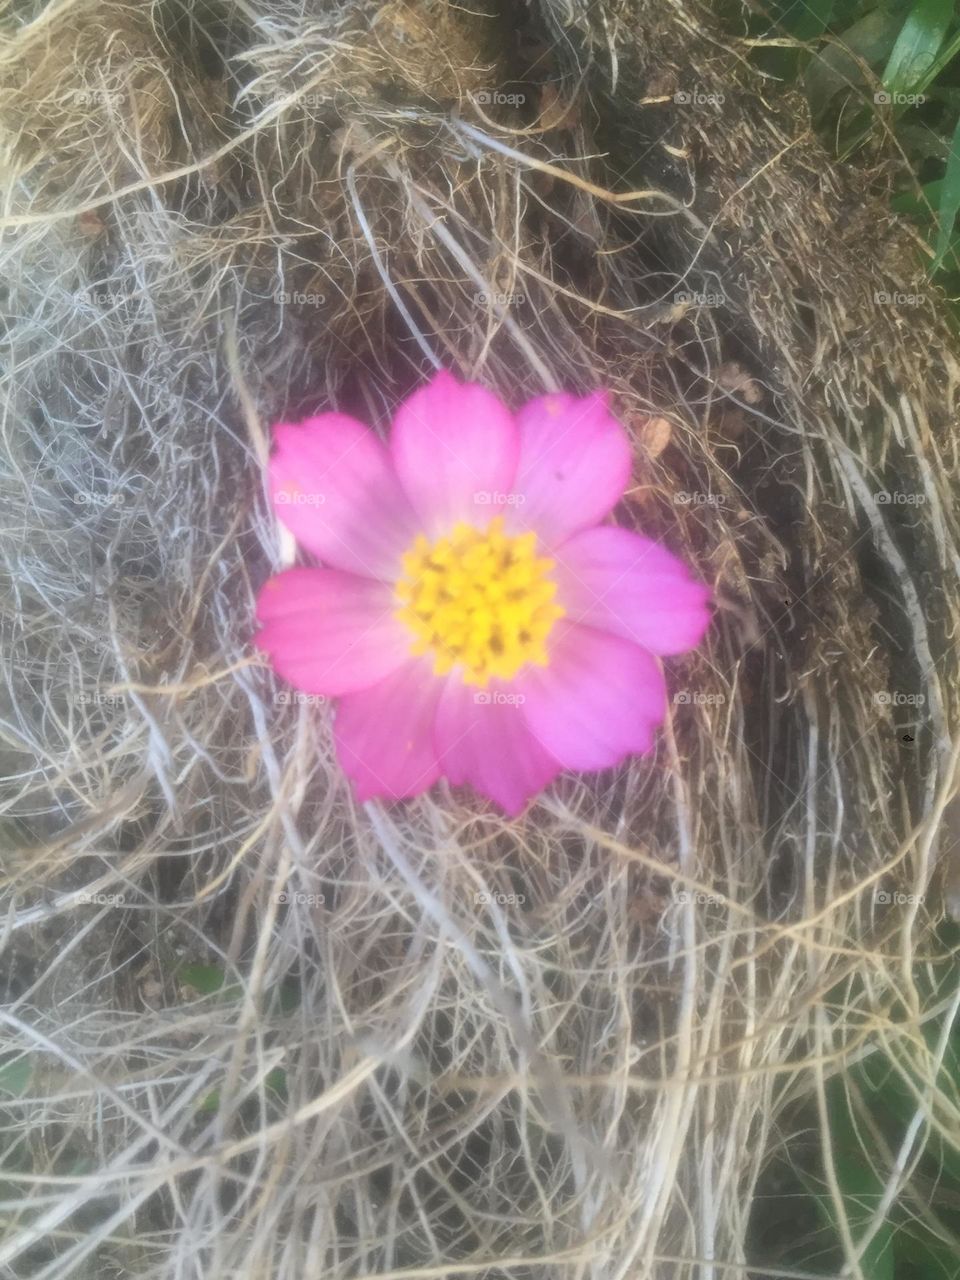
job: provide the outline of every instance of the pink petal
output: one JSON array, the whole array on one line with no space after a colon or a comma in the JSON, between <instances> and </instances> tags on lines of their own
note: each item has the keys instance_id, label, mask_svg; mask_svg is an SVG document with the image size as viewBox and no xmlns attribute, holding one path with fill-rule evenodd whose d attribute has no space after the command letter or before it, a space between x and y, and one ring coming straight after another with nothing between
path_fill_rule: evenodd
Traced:
<instances>
[{"instance_id":1,"label":"pink petal","mask_svg":"<svg viewBox=\"0 0 960 1280\"><path fill-rule=\"evenodd\" d=\"M357 799L363 802L376 795L396 799L419 794L428 789L441 774L434 742L434 720L443 682L432 675L430 660L417 659L408 662L376 685L345 696L338 703L334 724L334 738L337 754L344 771L352 781Z\"/></svg>"},{"instance_id":2,"label":"pink petal","mask_svg":"<svg viewBox=\"0 0 960 1280\"><path fill-rule=\"evenodd\" d=\"M551 547L578 530L597 523L609 514L630 482L631 451L623 426L608 412L606 392L596 392L582 399L565 393L547 395L529 402L516 415L520 434L520 458L515 485L515 505L509 506L509 525L516 529L533 528L545 545Z\"/></svg>"},{"instance_id":3,"label":"pink petal","mask_svg":"<svg viewBox=\"0 0 960 1280\"><path fill-rule=\"evenodd\" d=\"M454 786L469 782L476 791L492 800L513 817L519 814L530 797L542 790L561 769L561 765L541 747L528 728L521 705L508 700L516 697L510 685L480 690L451 677L447 682L438 708L436 738L444 774Z\"/></svg>"},{"instance_id":4,"label":"pink petal","mask_svg":"<svg viewBox=\"0 0 960 1280\"><path fill-rule=\"evenodd\" d=\"M566 609L569 620L614 633L660 655L679 654L697 646L711 621L708 587L691 579L685 564L660 544L628 530L607 526L581 531L553 551L559 603Z\"/></svg>"},{"instance_id":5,"label":"pink petal","mask_svg":"<svg viewBox=\"0 0 960 1280\"><path fill-rule=\"evenodd\" d=\"M406 628L392 616L395 606L388 585L339 570L294 568L271 578L261 590L257 604L257 618L263 625L254 642L268 654L276 671L297 688L308 692L334 696L372 685L408 661L411 640Z\"/></svg>"},{"instance_id":6,"label":"pink petal","mask_svg":"<svg viewBox=\"0 0 960 1280\"><path fill-rule=\"evenodd\" d=\"M417 390L401 405L394 420L390 445L395 470L422 522L427 536L436 537L461 520L483 528L498 511L497 501L511 491L516 471L519 446L514 418L496 396L479 385L459 383L451 374L442 371L429 383Z\"/></svg>"},{"instance_id":7,"label":"pink petal","mask_svg":"<svg viewBox=\"0 0 960 1280\"><path fill-rule=\"evenodd\" d=\"M393 471L388 452L367 427L340 413L324 413L298 424L281 423L274 427L275 451L270 461L270 484L276 514L305 548L333 567L374 578L393 579L399 575L402 554L414 540L418 528L415 517Z\"/></svg>"},{"instance_id":8,"label":"pink petal","mask_svg":"<svg viewBox=\"0 0 960 1280\"><path fill-rule=\"evenodd\" d=\"M652 748L655 727L663 721L666 704L664 678L654 658L643 649L612 634L561 621L548 641L549 666L527 668L516 678L511 688L525 697L522 709L529 726L543 747L567 768L581 770L605 769L631 754L643 754Z\"/></svg>"}]
</instances>

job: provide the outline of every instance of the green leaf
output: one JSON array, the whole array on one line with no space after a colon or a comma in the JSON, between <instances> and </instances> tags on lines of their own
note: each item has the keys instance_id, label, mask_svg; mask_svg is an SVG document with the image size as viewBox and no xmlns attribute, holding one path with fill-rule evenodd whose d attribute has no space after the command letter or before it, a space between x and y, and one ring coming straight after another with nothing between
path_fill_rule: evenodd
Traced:
<instances>
[{"instance_id":1,"label":"green leaf","mask_svg":"<svg viewBox=\"0 0 960 1280\"><path fill-rule=\"evenodd\" d=\"M282 1101L286 1101L288 1096L287 1085L287 1077L285 1069L277 1067L268 1072L264 1080L265 1086L267 1090L273 1093Z\"/></svg>"},{"instance_id":2,"label":"green leaf","mask_svg":"<svg viewBox=\"0 0 960 1280\"><path fill-rule=\"evenodd\" d=\"M894 1250L896 1258L896 1275L909 1274L920 1280L960 1280L960 1258L950 1246L943 1243L919 1221L915 1221L899 1229L894 1238Z\"/></svg>"},{"instance_id":3,"label":"green leaf","mask_svg":"<svg viewBox=\"0 0 960 1280\"><path fill-rule=\"evenodd\" d=\"M916 217L931 217L931 211L939 206L943 182L942 178L923 185L921 189L922 195L918 195L914 189L903 191L891 198L890 204L894 212Z\"/></svg>"},{"instance_id":4,"label":"green leaf","mask_svg":"<svg viewBox=\"0 0 960 1280\"><path fill-rule=\"evenodd\" d=\"M882 78L885 89L891 94L916 92L924 77L936 61L954 14L954 0L916 0L909 12L893 48Z\"/></svg>"},{"instance_id":5,"label":"green leaf","mask_svg":"<svg viewBox=\"0 0 960 1280\"><path fill-rule=\"evenodd\" d=\"M909 158L915 173L924 161L932 161L944 166L949 156L950 138L920 123L904 123L900 121L897 130L897 139Z\"/></svg>"},{"instance_id":6,"label":"green leaf","mask_svg":"<svg viewBox=\"0 0 960 1280\"><path fill-rule=\"evenodd\" d=\"M933 82L960 51L960 31L958 31L944 47L917 85L917 91L922 92Z\"/></svg>"},{"instance_id":7,"label":"green leaf","mask_svg":"<svg viewBox=\"0 0 960 1280\"><path fill-rule=\"evenodd\" d=\"M798 40L811 40L823 33L833 16L836 0L806 0L806 3L799 5L792 3L785 9L780 25Z\"/></svg>"},{"instance_id":8,"label":"green leaf","mask_svg":"<svg viewBox=\"0 0 960 1280\"><path fill-rule=\"evenodd\" d=\"M285 1014L293 1011L301 1005L301 990L299 980L288 978L282 981L274 990L278 1003L280 1011Z\"/></svg>"},{"instance_id":9,"label":"green leaf","mask_svg":"<svg viewBox=\"0 0 960 1280\"><path fill-rule=\"evenodd\" d=\"M264 1086L268 1095L274 1095L278 1101L287 1102L287 1076L284 1068L274 1068L264 1076ZM216 1112L220 1105L220 1088L214 1088L201 1099L197 1106L198 1111L204 1113Z\"/></svg>"},{"instance_id":10,"label":"green leaf","mask_svg":"<svg viewBox=\"0 0 960 1280\"><path fill-rule=\"evenodd\" d=\"M223 970L213 966L198 964L187 964L180 970L179 975L181 983L188 985L204 996L223 990L225 979L225 974Z\"/></svg>"},{"instance_id":11,"label":"green leaf","mask_svg":"<svg viewBox=\"0 0 960 1280\"><path fill-rule=\"evenodd\" d=\"M218 967L204 964L187 964L180 969L178 976L181 983L192 988L202 995L219 995L225 1000L235 1000L242 997L243 989L241 984L233 982L227 984L224 971ZM298 1008L301 1002L301 991L299 979L287 977L265 993L264 1008L273 1006L285 1015Z\"/></svg>"},{"instance_id":12,"label":"green leaf","mask_svg":"<svg viewBox=\"0 0 960 1280\"><path fill-rule=\"evenodd\" d=\"M32 1069L29 1057L23 1056L7 1062L0 1064L0 1092L13 1097L21 1097L26 1092L29 1085Z\"/></svg>"},{"instance_id":13,"label":"green leaf","mask_svg":"<svg viewBox=\"0 0 960 1280\"><path fill-rule=\"evenodd\" d=\"M884 1180L875 1170L862 1144L849 1107L843 1079L837 1076L827 1084L827 1103L834 1167L843 1202L843 1211L854 1241L858 1242L877 1207L884 1190ZM886 1220L876 1232L860 1259L863 1274L873 1280L894 1280L893 1226ZM831 1196L817 1196L818 1203L833 1227L839 1232L839 1221Z\"/></svg>"},{"instance_id":14,"label":"green leaf","mask_svg":"<svg viewBox=\"0 0 960 1280\"><path fill-rule=\"evenodd\" d=\"M960 121L958 121L951 142L947 166L940 195L940 201L938 213L938 232L935 249L935 258L930 268L931 274L937 271L942 265L949 250L960 205Z\"/></svg>"},{"instance_id":15,"label":"green leaf","mask_svg":"<svg viewBox=\"0 0 960 1280\"><path fill-rule=\"evenodd\" d=\"M960 110L960 87L937 84L928 86L926 98L933 103L941 104L952 113Z\"/></svg>"},{"instance_id":16,"label":"green leaf","mask_svg":"<svg viewBox=\"0 0 960 1280\"><path fill-rule=\"evenodd\" d=\"M832 99L841 89L864 86L865 80L858 59L871 66L877 65L891 53L902 25L901 18L895 14L876 8L843 32L838 38L839 43L829 44L811 60L804 76L805 88L812 112L816 116L822 115Z\"/></svg>"},{"instance_id":17,"label":"green leaf","mask_svg":"<svg viewBox=\"0 0 960 1280\"><path fill-rule=\"evenodd\" d=\"M924 225L924 231L938 226L936 210L940 206L944 184L944 179L937 179L923 186L919 195L915 190L903 191L891 198L890 205L894 212L913 218ZM938 267L953 271L960 270L960 233L955 226L947 249ZM927 269L932 275L938 266L932 265Z\"/></svg>"},{"instance_id":18,"label":"green leaf","mask_svg":"<svg viewBox=\"0 0 960 1280\"><path fill-rule=\"evenodd\" d=\"M910 1066L900 1065L884 1054L876 1053L851 1069L850 1076L860 1089L861 1095L878 1125L891 1132L890 1120L896 1122L898 1136L902 1135L920 1105L908 1082L923 1096L925 1089L920 1074ZM949 1180L955 1188L960 1188L960 1138L953 1142L940 1136L939 1132L931 1131L926 1138L926 1150L934 1159L943 1180ZM956 1107L960 1091L960 1037L954 1027L937 1078L937 1086ZM935 1053L943 1022L938 1020L924 1026L922 1033L929 1051Z\"/></svg>"}]
</instances>

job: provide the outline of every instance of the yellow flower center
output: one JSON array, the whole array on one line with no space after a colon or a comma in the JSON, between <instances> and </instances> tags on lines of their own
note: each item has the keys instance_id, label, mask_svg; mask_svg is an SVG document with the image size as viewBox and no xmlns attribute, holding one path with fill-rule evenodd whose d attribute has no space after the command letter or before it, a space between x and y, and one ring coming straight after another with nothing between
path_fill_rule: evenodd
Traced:
<instances>
[{"instance_id":1,"label":"yellow flower center","mask_svg":"<svg viewBox=\"0 0 960 1280\"><path fill-rule=\"evenodd\" d=\"M461 522L450 533L431 544L422 533L402 560L404 572L394 588L399 608L396 615L413 632L413 654L433 653L435 674L443 675L460 665L465 683L484 687L491 677L509 679L526 664L546 665L545 642L556 621L566 612L553 601L557 586L550 576L555 561L536 557L536 534L509 535L503 532L503 517L495 517L483 532Z\"/></svg>"}]
</instances>

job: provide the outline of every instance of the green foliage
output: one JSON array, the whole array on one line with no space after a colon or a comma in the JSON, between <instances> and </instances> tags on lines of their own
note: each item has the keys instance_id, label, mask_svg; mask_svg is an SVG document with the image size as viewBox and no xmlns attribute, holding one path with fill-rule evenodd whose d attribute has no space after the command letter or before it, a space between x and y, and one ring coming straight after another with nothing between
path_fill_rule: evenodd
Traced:
<instances>
[{"instance_id":1,"label":"green foliage","mask_svg":"<svg viewBox=\"0 0 960 1280\"><path fill-rule=\"evenodd\" d=\"M842 1211L854 1241L860 1241L881 1201L885 1182L875 1167L858 1130L842 1078L835 1078L827 1084L827 1109L834 1170L842 1201ZM865 1274L876 1280L894 1280L893 1226L887 1219L872 1237L860 1259ZM839 1233L839 1213L832 1197L822 1193L817 1195L818 1206L827 1222Z\"/></svg>"},{"instance_id":2,"label":"green foliage","mask_svg":"<svg viewBox=\"0 0 960 1280\"><path fill-rule=\"evenodd\" d=\"M287 1078L285 1070L281 1068L273 1068L264 1078L264 1085L268 1101L273 1099L282 1104L286 1103L288 1095L287 1088ZM220 1089L213 1089L203 1097L198 1105L197 1110L202 1113L215 1113L220 1107Z\"/></svg>"},{"instance_id":3,"label":"green foliage","mask_svg":"<svg viewBox=\"0 0 960 1280\"><path fill-rule=\"evenodd\" d=\"M754 27L754 35L788 35L798 42L797 50L772 49L757 54L765 70L787 82L801 85L824 143L853 165L859 163L871 145L892 130L899 153L905 158L890 207L912 220L928 248L922 263L929 277L955 299L960 293L960 264L956 232L960 203L960 17L955 0L814 0L800 5L774 0Z\"/></svg>"},{"instance_id":4,"label":"green foliage","mask_svg":"<svg viewBox=\"0 0 960 1280\"><path fill-rule=\"evenodd\" d=\"M210 995L218 992L231 996L240 995L240 988L236 986L225 986L225 971L215 966L200 964L186 964L179 970L179 978L181 983L192 988L202 995Z\"/></svg>"},{"instance_id":5,"label":"green foliage","mask_svg":"<svg viewBox=\"0 0 960 1280\"><path fill-rule=\"evenodd\" d=\"M0 1063L0 1095L17 1098L23 1096L28 1089L32 1071L31 1063L28 1057L22 1056L11 1058Z\"/></svg>"},{"instance_id":6,"label":"green foliage","mask_svg":"<svg viewBox=\"0 0 960 1280\"><path fill-rule=\"evenodd\" d=\"M892 95L919 92L927 75L935 65L954 15L954 0L918 0L908 12L893 48L882 79L885 90Z\"/></svg>"},{"instance_id":7,"label":"green foliage","mask_svg":"<svg viewBox=\"0 0 960 1280\"><path fill-rule=\"evenodd\" d=\"M227 983L225 971L217 966L202 964L186 964L179 969L178 977L181 984L194 990L202 996L216 996L222 1000L233 1001L242 998L243 990L239 983ZM288 978L268 990L264 995L263 1004L265 1009L272 1008L284 1014L292 1012L300 1004L300 986L296 980Z\"/></svg>"},{"instance_id":8,"label":"green foliage","mask_svg":"<svg viewBox=\"0 0 960 1280\"><path fill-rule=\"evenodd\" d=\"M225 970L217 966L195 963L182 966L177 974L181 985L192 989L202 996L214 997L221 1001L234 1002L242 999L243 989L239 983L227 983ZM299 982L288 978L267 990L263 998L263 1007L285 1015L294 1011L300 1004L301 995ZM267 1104L275 1104L282 1109L288 1099L286 1071L281 1068L274 1068L263 1077ZM197 1106L198 1114L214 1114L220 1108L221 1096L219 1088L215 1088L201 1098Z\"/></svg>"},{"instance_id":9,"label":"green foliage","mask_svg":"<svg viewBox=\"0 0 960 1280\"><path fill-rule=\"evenodd\" d=\"M953 244L953 233L960 204L960 120L959 118L953 134L939 201L938 230L936 246L936 255L932 270L938 270L942 267Z\"/></svg>"},{"instance_id":10,"label":"green foliage","mask_svg":"<svg viewBox=\"0 0 960 1280\"><path fill-rule=\"evenodd\" d=\"M960 1023L948 1023L949 1012L917 1021L894 1010L882 1041L873 1043L874 1050L825 1083L827 1134L822 1134L818 1108L809 1100L794 1118L797 1131L811 1136L803 1152L794 1152L779 1171L784 1211L767 1201L763 1213L775 1221L804 1223L779 1260L824 1275L836 1274L844 1262L843 1239L846 1232L859 1248L877 1212L883 1206L883 1217L860 1256L861 1273L870 1280L960 1280L960 1053ZM944 926L944 959L914 973L922 1010L944 1005L960 983L960 968ZM899 1193L887 1204L887 1189L908 1132L914 1136L904 1165L908 1176L895 1178ZM859 1003L860 996L846 988L828 992L824 1005L843 1010ZM826 1170L827 1151L836 1182L836 1194L831 1193ZM803 1202L814 1207L814 1213L804 1211ZM913 1129L918 1112L923 1120Z\"/></svg>"}]
</instances>

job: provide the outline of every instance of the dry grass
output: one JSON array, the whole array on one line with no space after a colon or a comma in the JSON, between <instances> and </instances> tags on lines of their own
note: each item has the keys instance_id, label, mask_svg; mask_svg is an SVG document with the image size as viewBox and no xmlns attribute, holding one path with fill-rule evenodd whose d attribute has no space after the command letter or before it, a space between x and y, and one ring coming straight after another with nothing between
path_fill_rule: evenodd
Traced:
<instances>
[{"instance_id":1,"label":"dry grass","mask_svg":"<svg viewBox=\"0 0 960 1280\"><path fill-rule=\"evenodd\" d=\"M4 6L0 66L3 364L3 713L3 1074L0 1274L38 1277L539 1278L743 1277L750 1200L766 1156L790 1140L788 1107L855 1055L894 1045L932 1082L917 1115L950 1126L918 1028L917 966L932 954L941 817L957 781L958 366L935 301L885 306L874 295L924 292L910 274L911 246L870 194L825 160L795 104L775 96L692 0L540 0L518 37L512 6L256 0L194 4L62 0ZM290 552L265 502L260 475L272 419L336 404L379 424L434 364L486 381L514 403L546 387L610 386L636 441L636 481L622 514L696 563L721 603L708 646L668 667L677 702L654 757L600 778L565 778L513 823L446 789L401 807L355 806L332 757L329 709L292 704L251 650L253 593ZM193 963L221 968L232 991L205 997L183 976ZM891 1198L911 1179L908 1150L886 1172ZM910 907L877 904L878 885L925 896ZM678 106L677 89L725 100ZM850 1275L865 1241L848 1236Z\"/></svg>"}]
</instances>

